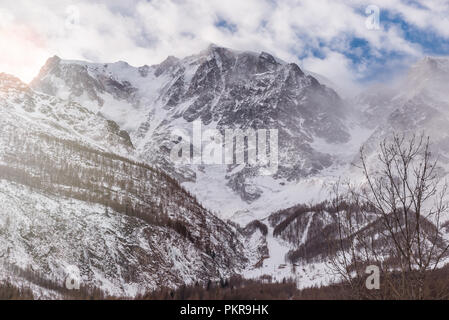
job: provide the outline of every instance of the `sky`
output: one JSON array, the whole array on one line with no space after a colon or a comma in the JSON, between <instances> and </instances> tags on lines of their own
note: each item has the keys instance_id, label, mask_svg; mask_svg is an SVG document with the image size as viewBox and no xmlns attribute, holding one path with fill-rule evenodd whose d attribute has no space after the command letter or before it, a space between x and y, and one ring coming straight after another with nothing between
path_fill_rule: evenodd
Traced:
<instances>
[{"instance_id":1,"label":"sky","mask_svg":"<svg viewBox=\"0 0 449 320\"><path fill-rule=\"evenodd\" d=\"M31 81L48 58L56 54L64 59L77 59L98 62L126 61L135 66L160 63L169 55L183 57L199 52L212 43L237 50L266 51L285 61L297 63L302 68L325 76L346 91L352 91L377 82L385 83L406 70L412 64L425 56L440 56L449 55L449 0L372 0L368 1L352 0L158 0L141 1L137 0L79 1L61 0L0 0L0 71L12 74L27 82Z\"/></svg>"}]
</instances>

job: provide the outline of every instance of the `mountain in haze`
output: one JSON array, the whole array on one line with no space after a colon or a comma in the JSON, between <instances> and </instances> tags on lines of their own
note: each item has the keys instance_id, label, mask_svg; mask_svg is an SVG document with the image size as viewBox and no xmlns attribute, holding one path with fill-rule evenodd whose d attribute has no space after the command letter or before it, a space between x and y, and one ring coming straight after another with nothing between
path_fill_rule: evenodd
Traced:
<instances>
[{"instance_id":1,"label":"mountain in haze","mask_svg":"<svg viewBox=\"0 0 449 320\"><path fill-rule=\"evenodd\" d=\"M358 156L359 147L364 144L373 149L383 137L402 125L392 122L407 102L412 109L422 98L429 108L404 111L408 115L418 112L429 112L429 116L438 118L432 108L431 100L445 101L445 97L437 97L445 92L445 58L427 58L413 66L407 79L397 86L376 86L365 91L350 103L344 100L332 89L319 83L309 72L304 73L296 64L289 64L266 53L242 52L212 45L200 53L183 59L169 57L159 65L134 67L124 62L105 64L63 60L55 56L49 60L31 85L34 89L72 101L77 101L90 110L116 122L124 130L128 132L135 149L133 154L139 159L163 170L176 178L205 205L225 218L230 218L243 224L267 216L272 212L300 202L321 201L327 197L326 185L345 175ZM168 156L178 141L172 134L174 130L180 130L192 137L192 123L198 119L206 129L216 129L223 133L225 129L279 129L279 167L275 175L264 176L258 165L175 165ZM419 130L435 130L439 125L427 124ZM426 86L435 92L422 92ZM413 115L413 122L424 115ZM404 120L403 129L410 125Z\"/></svg>"},{"instance_id":2,"label":"mountain in haze","mask_svg":"<svg viewBox=\"0 0 449 320\"><path fill-rule=\"evenodd\" d=\"M182 59L170 57L160 64L151 66L133 67L124 62L105 64L62 60L57 57L51 57L31 84L34 89L70 101L76 101L90 110L116 122L122 129L127 131L135 148L136 157L173 175L210 207L217 211L230 204L226 216L258 200L257 205L269 202L273 192L283 191L285 185L295 184L299 180L314 176L342 160L338 156L320 147L324 145L334 149L345 146L351 139L351 118L349 110L336 92L320 83L313 77L304 73L296 64L283 62L267 53L240 52L212 45L198 54ZM175 130L182 130L192 136L192 125L193 121L200 121L204 128L219 130L222 134L227 129L278 129L279 155L279 167L273 176L262 176L260 166L212 165L174 165L169 157L170 151L177 142L171 133ZM225 193L222 200L214 201L213 196L203 197L207 190L217 193Z\"/></svg>"},{"instance_id":3,"label":"mountain in haze","mask_svg":"<svg viewBox=\"0 0 449 320\"><path fill-rule=\"evenodd\" d=\"M449 143L447 131L449 124L449 59L442 57L426 57L411 67L401 81L395 86L388 88L380 86L371 94L364 93L359 100L365 102L360 104L364 110L367 119L371 118L378 113L375 130L370 138L364 143L367 151L373 154L377 149L379 142L395 133L418 134L423 133L431 138L433 152L439 154L440 163L445 164L449 161Z\"/></svg>"},{"instance_id":4,"label":"mountain in haze","mask_svg":"<svg viewBox=\"0 0 449 320\"><path fill-rule=\"evenodd\" d=\"M351 101L355 106L360 123L372 129L372 133L366 140L361 142L359 147L363 147L368 160L368 170L378 170L377 156L379 149L379 144L385 139L391 138L394 133L410 135L423 133L431 138L431 153L439 159L438 175L445 181L448 172L449 146L449 59L442 57L435 58L427 57L413 65L399 82L393 86L383 86L371 87ZM329 240L337 238L337 228L334 209L327 202L311 206L307 203L302 203L295 206L275 212L259 221L268 229L266 235L253 231L258 242L267 241L271 250L262 264L261 270L253 270L254 274L270 273L273 268L279 268L271 274L278 280L294 273L300 286L317 284L317 279L328 284L330 271L325 264L329 247ZM364 178L357 166L349 166L338 176L343 179L350 178L354 184L364 183ZM375 233L382 235L382 226L374 222L370 226ZM449 224L449 217L447 213L442 215L440 224ZM359 155L354 153L351 162L359 164ZM294 271L289 270L293 264L301 266ZM273 250L283 253L273 258ZM330 176L328 181L333 181Z\"/></svg>"}]
</instances>

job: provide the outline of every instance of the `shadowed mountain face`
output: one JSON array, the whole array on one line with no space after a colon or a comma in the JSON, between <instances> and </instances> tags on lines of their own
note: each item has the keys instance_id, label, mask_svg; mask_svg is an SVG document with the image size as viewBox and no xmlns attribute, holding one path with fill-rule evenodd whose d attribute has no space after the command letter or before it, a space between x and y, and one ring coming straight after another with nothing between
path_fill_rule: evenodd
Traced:
<instances>
[{"instance_id":1,"label":"shadowed mountain face","mask_svg":"<svg viewBox=\"0 0 449 320\"><path fill-rule=\"evenodd\" d=\"M279 169L272 179L293 181L316 174L335 163L334 155L315 149L311 144L318 139L326 143L336 145L347 142L350 137L346 124L346 110L341 99L333 90L322 85L314 78L305 74L296 64L285 63L266 53L239 52L211 45L207 50L181 60L171 56L158 65L135 68L123 62L108 64L96 64L74 61L65 61L55 57L49 60L31 86L37 90L79 103L111 120L115 121L129 133L138 157L173 174L182 181L196 181L197 175L205 170L213 170L207 175L215 177L216 182L224 188L230 187L245 201L250 202L261 197L263 191L255 180L259 175L260 167L247 165L243 170L236 170L232 165L217 170L193 166L174 166L168 156L174 145L172 131L178 129L192 133L192 122L198 120L209 129L216 129L223 133L225 129L278 129Z\"/></svg>"}]
</instances>

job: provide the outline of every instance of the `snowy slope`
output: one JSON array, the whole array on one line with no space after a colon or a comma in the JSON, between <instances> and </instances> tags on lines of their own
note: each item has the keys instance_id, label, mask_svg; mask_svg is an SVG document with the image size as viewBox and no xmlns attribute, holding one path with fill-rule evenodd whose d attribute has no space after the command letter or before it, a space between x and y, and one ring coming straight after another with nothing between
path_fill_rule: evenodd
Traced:
<instances>
[{"instance_id":1,"label":"snowy slope","mask_svg":"<svg viewBox=\"0 0 449 320\"><path fill-rule=\"evenodd\" d=\"M82 283L89 286L95 286L110 294L131 296L146 290L226 277L242 269L248 262L242 236L238 230L222 221L205 209L171 177L147 165L119 155L133 151L128 135L118 129L117 125L73 102L68 102L34 91L13 77L1 74L0 80L0 253L2 260L0 274L3 279L12 279L15 284L30 283L23 275L32 272L63 286L68 270L73 266L79 270ZM36 288L36 295L52 295Z\"/></svg>"}]
</instances>

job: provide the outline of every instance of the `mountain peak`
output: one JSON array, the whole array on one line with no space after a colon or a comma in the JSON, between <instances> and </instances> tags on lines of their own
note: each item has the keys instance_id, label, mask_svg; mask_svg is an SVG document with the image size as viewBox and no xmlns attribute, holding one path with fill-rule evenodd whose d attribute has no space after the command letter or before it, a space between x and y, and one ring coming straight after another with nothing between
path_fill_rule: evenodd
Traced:
<instances>
[{"instance_id":1,"label":"mountain peak","mask_svg":"<svg viewBox=\"0 0 449 320\"><path fill-rule=\"evenodd\" d=\"M55 55L51 57L47 59L47 60L40 70L39 73L36 78L31 81L31 84L36 81L36 79L42 78L41 77L41 76L52 72L50 71L52 70L60 64L62 60L59 56Z\"/></svg>"},{"instance_id":2,"label":"mountain peak","mask_svg":"<svg viewBox=\"0 0 449 320\"><path fill-rule=\"evenodd\" d=\"M201 52L200 51L200 55L220 55L220 56L228 54L232 54L236 53L234 50L214 44L210 44L206 49Z\"/></svg>"},{"instance_id":3,"label":"mountain peak","mask_svg":"<svg viewBox=\"0 0 449 320\"><path fill-rule=\"evenodd\" d=\"M293 72L301 76L305 75L304 74L304 73L299 66L295 63L289 63L288 65ZM314 81L315 82L319 82L316 79L311 76L311 77Z\"/></svg>"},{"instance_id":4,"label":"mountain peak","mask_svg":"<svg viewBox=\"0 0 449 320\"><path fill-rule=\"evenodd\" d=\"M277 60L270 54L264 51L263 50L259 56L259 60L260 59L269 63L274 64L278 64Z\"/></svg>"},{"instance_id":5,"label":"mountain peak","mask_svg":"<svg viewBox=\"0 0 449 320\"><path fill-rule=\"evenodd\" d=\"M426 57L419 61L414 65L411 67L412 72L416 70L418 70L422 72L441 72L449 73L449 58L447 57L438 57L426 56Z\"/></svg>"},{"instance_id":6,"label":"mountain peak","mask_svg":"<svg viewBox=\"0 0 449 320\"><path fill-rule=\"evenodd\" d=\"M180 60L180 59L174 56L171 55L167 57L164 61L159 64L159 66L169 66L174 64Z\"/></svg>"},{"instance_id":7,"label":"mountain peak","mask_svg":"<svg viewBox=\"0 0 449 320\"><path fill-rule=\"evenodd\" d=\"M59 64L62 60L59 56L55 55L47 59L46 64L45 62L44 67L47 66L53 66Z\"/></svg>"},{"instance_id":8,"label":"mountain peak","mask_svg":"<svg viewBox=\"0 0 449 320\"><path fill-rule=\"evenodd\" d=\"M405 83L407 96L412 96L419 92L421 92L425 89L434 91L435 88L440 88L436 90L440 92L445 92L444 88L449 80L449 58L445 57L433 57L427 56L419 61L410 68Z\"/></svg>"},{"instance_id":9,"label":"mountain peak","mask_svg":"<svg viewBox=\"0 0 449 320\"><path fill-rule=\"evenodd\" d=\"M11 78L19 80L16 77L10 74L2 72L0 72L0 80L4 80L11 79Z\"/></svg>"},{"instance_id":10,"label":"mountain peak","mask_svg":"<svg viewBox=\"0 0 449 320\"><path fill-rule=\"evenodd\" d=\"M2 90L14 88L23 88L21 89L27 88L27 85L24 83L18 78L12 75L5 73L0 73L0 90Z\"/></svg>"}]
</instances>

